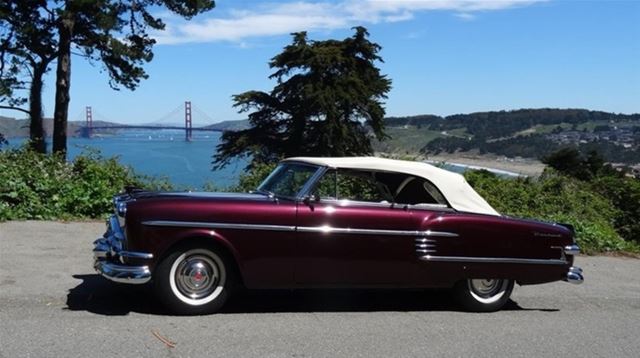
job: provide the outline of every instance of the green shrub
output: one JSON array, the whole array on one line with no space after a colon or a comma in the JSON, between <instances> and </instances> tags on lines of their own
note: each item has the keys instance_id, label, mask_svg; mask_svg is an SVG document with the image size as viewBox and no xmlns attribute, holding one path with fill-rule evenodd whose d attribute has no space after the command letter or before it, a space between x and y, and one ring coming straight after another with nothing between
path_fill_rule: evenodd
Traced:
<instances>
[{"instance_id":1,"label":"green shrub","mask_svg":"<svg viewBox=\"0 0 640 358\"><path fill-rule=\"evenodd\" d=\"M43 155L26 149L0 151L0 220L23 219L52 219L95 218L103 216L112 210L112 196L121 191L127 184L153 190L169 189L170 185L166 182L135 174L130 168L119 164L117 158L104 158L96 151L86 151L71 162L67 162L60 157L53 155Z\"/></svg>"},{"instance_id":2,"label":"green shrub","mask_svg":"<svg viewBox=\"0 0 640 358\"><path fill-rule=\"evenodd\" d=\"M631 177L609 176L600 176L591 181L590 185L594 191L601 193L611 201L611 202L619 211L615 218L615 223L616 229L624 239L635 241L634 242L640 245L640 180Z\"/></svg>"},{"instance_id":3,"label":"green shrub","mask_svg":"<svg viewBox=\"0 0 640 358\"><path fill-rule=\"evenodd\" d=\"M591 253L607 251L639 251L639 246L623 239L622 232L616 231L616 221L621 212L607 197L577 179L561 175L552 170L547 170L541 177L533 179L529 178L508 179L499 177L486 171L469 171L465 175L469 183L498 211L505 215L511 216L572 224L576 230L577 240L584 253Z\"/></svg>"}]
</instances>

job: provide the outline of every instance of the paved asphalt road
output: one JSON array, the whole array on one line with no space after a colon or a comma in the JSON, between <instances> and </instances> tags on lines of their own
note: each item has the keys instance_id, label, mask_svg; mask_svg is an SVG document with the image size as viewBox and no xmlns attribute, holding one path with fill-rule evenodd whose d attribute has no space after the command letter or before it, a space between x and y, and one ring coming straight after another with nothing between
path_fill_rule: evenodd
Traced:
<instances>
[{"instance_id":1,"label":"paved asphalt road","mask_svg":"<svg viewBox=\"0 0 640 358\"><path fill-rule=\"evenodd\" d=\"M586 284L577 286L562 282L537 286L517 287L506 310L489 315L459 312L444 292L284 291L252 292L236 298L221 314L192 317L178 317L166 315L145 289L113 284L94 274L91 264L91 240L102 233L102 223L0 222L0 357L256 357L373 357L473 356L478 357L514 356L593 357L640 357L640 260L623 258L579 257L576 263L585 270ZM168 348L153 332L175 343L175 348Z\"/></svg>"}]
</instances>

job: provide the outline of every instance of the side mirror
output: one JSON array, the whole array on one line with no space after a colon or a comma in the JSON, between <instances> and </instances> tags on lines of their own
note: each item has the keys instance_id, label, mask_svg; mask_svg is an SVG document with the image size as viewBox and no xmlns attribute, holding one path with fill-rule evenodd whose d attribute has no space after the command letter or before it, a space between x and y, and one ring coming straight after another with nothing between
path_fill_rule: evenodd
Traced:
<instances>
[{"instance_id":1,"label":"side mirror","mask_svg":"<svg viewBox=\"0 0 640 358\"><path fill-rule=\"evenodd\" d=\"M320 198L315 194L309 194L311 195L307 195L303 198L303 202L307 205L310 205L315 202L319 202L320 200Z\"/></svg>"}]
</instances>

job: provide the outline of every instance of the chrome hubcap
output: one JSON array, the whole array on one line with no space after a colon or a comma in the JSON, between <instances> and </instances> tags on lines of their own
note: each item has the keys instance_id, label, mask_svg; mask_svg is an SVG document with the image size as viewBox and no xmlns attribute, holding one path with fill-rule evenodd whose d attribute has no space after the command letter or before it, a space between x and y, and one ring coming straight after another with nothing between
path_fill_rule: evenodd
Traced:
<instances>
[{"instance_id":1,"label":"chrome hubcap","mask_svg":"<svg viewBox=\"0 0 640 358\"><path fill-rule=\"evenodd\" d=\"M469 285L472 291L479 296L484 298L488 298L493 296L501 292L504 280L494 279L473 279L469 281Z\"/></svg>"},{"instance_id":2,"label":"chrome hubcap","mask_svg":"<svg viewBox=\"0 0 640 358\"><path fill-rule=\"evenodd\" d=\"M220 275L218 267L214 261L208 257L201 255L193 255L185 258L178 266L175 272L175 279L176 285L179 291L186 296L192 299L199 299L210 295L218 285Z\"/></svg>"}]
</instances>

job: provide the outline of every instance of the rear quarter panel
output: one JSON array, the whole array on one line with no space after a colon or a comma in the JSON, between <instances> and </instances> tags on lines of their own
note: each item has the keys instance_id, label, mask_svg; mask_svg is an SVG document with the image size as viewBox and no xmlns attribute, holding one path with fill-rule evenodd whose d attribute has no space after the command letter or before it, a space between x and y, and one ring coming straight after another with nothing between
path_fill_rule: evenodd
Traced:
<instances>
[{"instance_id":1,"label":"rear quarter panel","mask_svg":"<svg viewBox=\"0 0 640 358\"><path fill-rule=\"evenodd\" d=\"M550 260L560 260L564 258L562 247L573 243L573 234L567 228L553 224L496 216L454 212L437 215L415 212L416 216L422 230L442 231L456 233L459 237L440 237L432 238L435 242L435 252L430 255L437 256L472 258L504 258ZM427 281L433 280L440 285L446 284L450 285L462 278L506 278L515 279L521 284L531 284L555 281L563 279L573 260L569 256L565 264L528 264L456 262L432 262L423 260L419 272L420 277ZM437 278L434 273L438 272Z\"/></svg>"}]
</instances>

